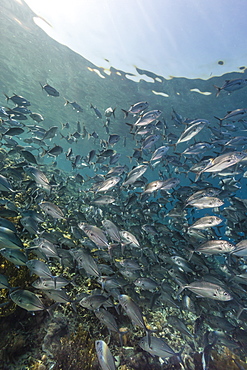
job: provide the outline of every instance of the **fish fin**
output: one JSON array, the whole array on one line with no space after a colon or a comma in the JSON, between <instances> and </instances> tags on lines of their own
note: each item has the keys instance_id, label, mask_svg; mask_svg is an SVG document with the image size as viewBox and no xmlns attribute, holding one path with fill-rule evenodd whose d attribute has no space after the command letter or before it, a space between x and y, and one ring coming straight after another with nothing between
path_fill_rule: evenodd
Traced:
<instances>
[{"instance_id":1,"label":"fish fin","mask_svg":"<svg viewBox=\"0 0 247 370\"><path fill-rule=\"evenodd\" d=\"M180 285L180 287L177 293L177 296L181 294L186 287L186 285Z\"/></svg>"},{"instance_id":2,"label":"fish fin","mask_svg":"<svg viewBox=\"0 0 247 370\"><path fill-rule=\"evenodd\" d=\"M127 111L123 109L121 109L124 113L124 119L128 117L128 111Z\"/></svg>"},{"instance_id":3,"label":"fish fin","mask_svg":"<svg viewBox=\"0 0 247 370\"><path fill-rule=\"evenodd\" d=\"M218 97L220 93L221 89L222 88L215 86L217 85L213 85L216 89L217 90L216 93L216 97Z\"/></svg>"},{"instance_id":4,"label":"fish fin","mask_svg":"<svg viewBox=\"0 0 247 370\"><path fill-rule=\"evenodd\" d=\"M116 106L113 110L112 114L114 117L115 119L115 114Z\"/></svg>"},{"instance_id":5,"label":"fish fin","mask_svg":"<svg viewBox=\"0 0 247 370\"><path fill-rule=\"evenodd\" d=\"M219 118L215 116L213 117L220 121L220 127L222 124L223 118Z\"/></svg>"}]
</instances>

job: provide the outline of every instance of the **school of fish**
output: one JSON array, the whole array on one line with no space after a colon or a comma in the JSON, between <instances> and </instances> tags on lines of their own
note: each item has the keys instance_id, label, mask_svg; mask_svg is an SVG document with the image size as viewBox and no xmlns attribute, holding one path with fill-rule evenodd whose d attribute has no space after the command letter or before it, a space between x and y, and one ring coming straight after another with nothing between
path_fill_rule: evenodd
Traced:
<instances>
[{"instance_id":1,"label":"school of fish","mask_svg":"<svg viewBox=\"0 0 247 370\"><path fill-rule=\"evenodd\" d=\"M239 107L220 118L212 111L212 121L199 117L184 118L171 106L171 112L163 112L148 103L144 98L128 107L102 107L102 111L91 103L89 111L105 131L107 140L78 120L76 129L68 124L44 128L45 112L37 113L31 110L31 100L16 94L10 96L3 92L8 102L0 107L1 164L0 187L0 236L2 257L18 267L23 266L38 278L27 287L12 287L4 273L0 274L0 288L10 291L8 301L30 312L56 310L65 304L70 311L89 310L110 333L118 335L120 341L95 338L95 350L101 369L116 370L116 346L123 347L127 337L138 331L139 340L133 337L138 350L154 357L154 362L166 365L176 363L182 368L189 370L195 354L199 354L201 369L210 369L212 349L224 346L237 353L245 363L247 353L247 268L246 264L247 250L246 227L247 199L242 195L246 192L244 183L247 173L247 108ZM222 87L216 87L216 96L231 93L245 87L247 79L227 80ZM61 99L61 93L47 83L39 83L48 99ZM86 109L82 104L65 99L62 109L74 109L80 118ZM150 313L163 312L167 325L161 331L157 322L152 322ZM179 337L180 348L172 348L167 332L175 330ZM114 123L121 118L127 135L115 132ZM82 283L89 279L96 289L89 289ZM91 151L83 150L86 142L91 144ZM80 143L80 154L75 144ZM49 301L50 305L44 304L44 298ZM93 171L94 175L88 175L86 171ZM119 362L124 364L124 354ZM71 272L71 280L65 270Z\"/></svg>"}]
</instances>

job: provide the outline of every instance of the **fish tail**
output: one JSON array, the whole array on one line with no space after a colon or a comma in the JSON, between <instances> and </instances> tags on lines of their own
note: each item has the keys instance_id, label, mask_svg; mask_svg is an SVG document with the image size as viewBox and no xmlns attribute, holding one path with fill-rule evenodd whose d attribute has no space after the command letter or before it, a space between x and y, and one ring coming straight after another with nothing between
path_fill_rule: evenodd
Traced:
<instances>
[{"instance_id":1,"label":"fish tail","mask_svg":"<svg viewBox=\"0 0 247 370\"><path fill-rule=\"evenodd\" d=\"M66 99L65 98L65 102L64 106L68 105L69 104L71 103Z\"/></svg>"},{"instance_id":2,"label":"fish tail","mask_svg":"<svg viewBox=\"0 0 247 370\"><path fill-rule=\"evenodd\" d=\"M42 84L43 83L39 82L40 86L41 86L42 90L44 89Z\"/></svg>"},{"instance_id":3,"label":"fish tail","mask_svg":"<svg viewBox=\"0 0 247 370\"><path fill-rule=\"evenodd\" d=\"M118 331L120 343L120 346L123 347L123 336L128 333L128 330L124 331Z\"/></svg>"},{"instance_id":4,"label":"fish tail","mask_svg":"<svg viewBox=\"0 0 247 370\"><path fill-rule=\"evenodd\" d=\"M116 107L115 107L112 112L113 117L115 118L115 113Z\"/></svg>"},{"instance_id":5,"label":"fish tail","mask_svg":"<svg viewBox=\"0 0 247 370\"><path fill-rule=\"evenodd\" d=\"M124 119L128 117L128 111L127 111L123 109L121 109L124 113Z\"/></svg>"},{"instance_id":6,"label":"fish tail","mask_svg":"<svg viewBox=\"0 0 247 370\"><path fill-rule=\"evenodd\" d=\"M195 251L194 250L190 250L189 252L188 261L190 261Z\"/></svg>"},{"instance_id":7,"label":"fish tail","mask_svg":"<svg viewBox=\"0 0 247 370\"><path fill-rule=\"evenodd\" d=\"M183 366L185 368L186 368L183 360L181 354L182 356L182 352L184 351L185 346L183 347L182 348L177 354L176 352L176 355L177 357L180 362Z\"/></svg>"},{"instance_id":8,"label":"fish tail","mask_svg":"<svg viewBox=\"0 0 247 370\"><path fill-rule=\"evenodd\" d=\"M180 287L177 293L177 296L181 294L185 288L185 285L180 285Z\"/></svg>"},{"instance_id":9,"label":"fish tail","mask_svg":"<svg viewBox=\"0 0 247 370\"><path fill-rule=\"evenodd\" d=\"M200 171L196 173L195 181L193 182L197 182L199 179L199 178L203 171Z\"/></svg>"},{"instance_id":10,"label":"fish tail","mask_svg":"<svg viewBox=\"0 0 247 370\"><path fill-rule=\"evenodd\" d=\"M216 97L218 97L220 93L221 89L222 88L215 86L217 85L213 85L216 89L217 90L216 93Z\"/></svg>"},{"instance_id":11,"label":"fish tail","mask_svg":"<svg viewBox=\"0 0 247 370\"><path fill-rule=\"evenodd\" d=\"M219 118L215 116L213 117L220 121L220 127L222 124L223 118Z\"/></svg>"},{"instance_id":12,"label":"fish tail","mask_svg":"<svg viewBox=\"0 0 247 370\"><path fill-rule=\"evenodd\" d=\"M44 157L47 153L47 152L49 152L44 149L42 149L42 154L41 152L40 157Z\"/></svg>"},{"instance_id":13,"label":"fish tail","mask_svg":"<svg viewBox=\"0 0 247 370\"><path fill-rule=\"evenodd\" d=\"M94 105L93 107L92 103L90 103L90 108L94 109Z\"/></svg>"},{"instance_id":14,"label":"fish tail","mask_svg":"<svg viewBox=\"0 0 247 370\"><path fill-rule=\"evenodd\" d=\"M8 100L11 98L9 97L4 93L5 96L7 101L8 103Z\"/></svg>"}]
</instances>

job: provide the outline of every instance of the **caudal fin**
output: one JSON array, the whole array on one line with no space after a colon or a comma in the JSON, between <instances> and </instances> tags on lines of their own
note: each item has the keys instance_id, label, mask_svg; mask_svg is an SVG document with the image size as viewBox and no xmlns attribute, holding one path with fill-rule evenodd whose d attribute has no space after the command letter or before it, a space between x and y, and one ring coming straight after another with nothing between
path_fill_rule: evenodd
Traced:
<instances>
[{"instance_id":1,"label":"caudal fin","mask_svg":"<svg viewBox=\"0 0 247 370\"><path fill-rule=\"evenodd\" d=\"M124 113L124 119L128 117L128 111L127 111L123 109L121 109Z\"/></svg>"},{"instance_id":2,"label":"caudal fin","mask_svg":"<svg viewBox=\"0 0 247 370\"><path fill-rule=\"evenodd\" d=\"M216 89L217 90L216 93L216 97L218 97L220 93L221 89L222 88L215 86L217 85L213 85Z\"/></svg>"}]
</instances>

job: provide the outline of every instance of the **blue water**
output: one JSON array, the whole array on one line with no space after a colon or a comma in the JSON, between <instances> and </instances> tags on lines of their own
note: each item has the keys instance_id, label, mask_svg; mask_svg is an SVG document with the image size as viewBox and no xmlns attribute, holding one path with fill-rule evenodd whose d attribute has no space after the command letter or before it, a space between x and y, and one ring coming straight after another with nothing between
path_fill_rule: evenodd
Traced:
<instances>
[{"instance_id":1,"label":"blue water","mask_svg":"<svg viewBox=\"0 0 247 370\"><path fill-rule=\"evenodd\" d=\"M211 142L214 136L208 128L203 129L194 139L178 145L174 154L174 145L186 126L184 123L177 123L172 119L173 109L186 120L205 119L210 122L210 126L225 132L224 137L245 136L246 122L232 122L237 128L233 131L220 127L216 117L224 117L227 112L239 108L247 108L246 87L230 94L223 90L216 99L216 90L213 85L222 86L227 79L247 78L244 70L205 80L200 79L174 78L168 80L149 71L137 70L140 75L145 74L153 78L153 83L142 80L137 83L128 79L124 71L118 71L112 68L110 76L104 73L103 69L98 68L104 78L89 70L97 67L76 53L51 39L33 23L31 11L24 5L20 6L17 2L4 0L1 15L0 82L0 106L14 108L14 103L6 100L4 94L10 96L14 93L23 96L31 102L30 110L42 114L44 121L36 123L27 115L28 119L23 122L25 129L24 134L13 137L19 145L26 146L25 140L35 136L26 126L37 124L47 129L53 126L58 126L56 137L46 141L47 149L57 145L63 146L63 153L56 157L40 155L42 151L38 144L33 144L38 163L49 176L57 175L61 185L66 185L68 178L73 184L76 174L83 175L84 182L74 186L73 190L52 198L52 200L73 218L73 213L82 210L86 219L100 227L102 219L110 217L124 229L133 227L143 244L154 246L146 260L147 266L143 272L143 276L155 262L150 256L153 251L158 254L171 237L164 234L158 242L142 233L141 226L145 223L160 223L166 225L174 235L184 235L186 227L202 216L215 213L220 216L221 211L230 206L229 200L233 197L246 198L246 179L243 175L245 164L241 164L242 174L231 176L236 179L240 186L226 195L224 206L219 209L198 210L187 208L185 214L175 218L167 216L168 212L181 203L184 204L188 194L185 186L193 192L200 189L200 183L195 183L195 173L190 171L192 165L207 157L215 157L222 153L222 146L217 146L196 158L185 157L176 153L182 153L191 143L203 141ZM176 163L172 164L165 159L153 169L149 168L145 173L146 183L160 179L166 179L173 176L180 179L180 185L166 193L154 193L142 203L140 195L144 187L122 189L119 185L109 193L118 197L116 208L93 208L90 202L95 196L89 191L94 184L94 175L104 175L111 168L108 157L102 164L95 163L103 147L103 143L108 140L109 134L120 134L120 141L111 148L122 155L116 165L126 165L129 172L133 167L149 160L155 148L165 144L170 146L167 156L175 155ZM142 136L135 137L126 123L133 124L137 118L130 115L125 119L121 109L128 110L131 105L141 101L148 101L150 110L159 110L163 112L160 118L163 128L155 131L161 136L151 151L143 152L139 163L133 156L134 149L141 147ZM225 236L227 225L234 226L226 217L222 227L215 231L214 237L223 238L235 243L245 238L245 222L236 225L236 237L233 230ZM177 253L184 256L183 247L187 242L178 238L171 249L164 247L166 253L171 255ZM78 121L86 130L86 135L70 143L61 137L76 133ZM205 174L200 177L212 186L222 188L221 177ZM73 151L73 156L81 155L81 163L73 170L72 162L64 155L70 147ZM60 97L48 96L40 85L48 83L59 91ZM128 212L124 205L129 196L135 192L138 196L136 204ZM111 115L107 133L104 112L109 107L116 108L115 118ZM7 168L22 162L23 158L17 154L13 158L10 154ZM70 104L64 106L66 98L71 102L75 101L83 108L83 112L76 112ZM93 148L96 152L92 165L87 164L87 155ZM151 201L159 205L159 212L152 213L149 209ZM49 231L61 228L61 224L49 221ZM226 262L225 257L215 257L215 263L222 267ZM226 314L229 319L234 318L236 307L230 307ZM19 232L29 244L32 237L20 228ZM101 113L103 118L98 118L90 107L92 103ZM62 225L64 234L71 236L69 223ZM236 272L239 273L245 261L236 262ZM24 188L23 182L17 184L10 178L14 187ZM212 311L222 314L221 308L214 306ZM136 252L128 251L128 258L137 256ZM196 89L212 94L204 95L192 90ZM10 151L2 138L2 149ZM247 150L246 146L241 146L230 150ZM132 338L129 345L136 346L137 340ZM166 93L168 97L156 95L152 92ZM9 363L4 369L12 369L11 361L4 360ZM117 353L117 347L115 341L111 348ZM190 318L190 326L195 321L195 316ZM244 320L235 322L245 327ZM153 361L153 366L158 366L157 358ZM62 129L64 123L69 123L69 127ZM0 272L5 273L3 261ZM99 136L95 139L91 136L94 132ZM16 23L15 16L23 23ZM137 297L132 285L133 297ZM197 273L196 278L202 278L201 274ZM241 354L244 359L246 349ZM117 255L116 260L123 257ZM154 80L157 76L161 81ZM141 213L136 215L138 208ZM202 311L207 312L204 306ZM157 367L146 367L152 369Z\"/></svg>"}]
</instances>

